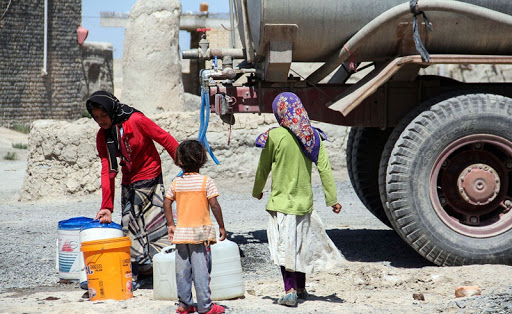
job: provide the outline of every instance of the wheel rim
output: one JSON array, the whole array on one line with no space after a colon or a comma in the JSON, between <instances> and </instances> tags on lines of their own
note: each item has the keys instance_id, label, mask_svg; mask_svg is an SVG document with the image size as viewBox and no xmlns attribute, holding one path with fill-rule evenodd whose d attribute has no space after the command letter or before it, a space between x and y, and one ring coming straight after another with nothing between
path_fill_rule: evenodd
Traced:
<instances>
[{"instance_id":1,"label":"wheel rim","mask_svg":"<svg viewBox=\"0 0 512 314\"><path fill-rule=\"evenodd\" d=\"M436 213L447 226L458 233L477 238L493 237L512 228L512 193L510 189L512 170L512 142L497 136L486 134L475 134L458 139L443 149L435 161L432 170L429 189L431 202Z\"/></svg>"}]
</instances>

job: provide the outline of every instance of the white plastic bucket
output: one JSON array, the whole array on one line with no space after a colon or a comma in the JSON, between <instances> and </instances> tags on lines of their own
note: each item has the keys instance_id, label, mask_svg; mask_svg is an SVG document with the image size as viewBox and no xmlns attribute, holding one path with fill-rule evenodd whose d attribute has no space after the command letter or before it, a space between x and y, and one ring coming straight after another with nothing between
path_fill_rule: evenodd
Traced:
<instances>
[{"instance_id":1,"label":"white plastic bucket","mask_svg":"<svg viewBox=\"0 0 512 314\"><path fill-rule=\"evenodd\" d=\"M212 262L212 267L210 287L212 300L222 300L231 299L243 296L245 291L243 281L241 263L238 245L231 241L226 239L211 246ZM165 248L153 257L153 279L154 299L159 300L177 300L177 292L175 268L175 245Z\"/></svg>"},{"instance_id":2,"label":"white plastic bucket","mask_svg":"<svg viewBox=\"0 0 512 314\"><path fill-rule=\"evenodd\" d=\"M212 268L210 286L212 300L222 300L231 299L243 296L245 291L242 274L242 270L239 250L238 245L234 242L227 239L223 241L219 241L215 244L211 246L212 262Z\"/></svg>"},{"instance_id":3,"label":"white plastic bucket","mask_svg":"<svg viewBox=\"0 0 512 314\"><path fill-rule=\"evenodd\" d=\"M159 253L155 254L153 258L153 284L154 300L177 300L177 288L176 284L175 261L175 244L162 249Z\"/></svg>"},{"instance_id":4,"label":"white plastic bucket","mask_svg":"<svg viewBox=\"0 0 512 314\"><path fill-rule=\"evenodd\" d=\"M85 217L76 217L66 220L58 221L57 257L59 277L60 279L75 280L79 280L80 276L80 246L80 240L79 235L81 228L84 224L90 223L94 219Z\"/></svg>"},{"instance_id":5,"label":"white plastic bucket","mask_svg":"<svg viewBox=\"0 0 512 314\"><path fill-rule=\"evenodd\" d=\"M123 234L121 225L114 223L106 224L100 223L97 221L92 221L83 225L82 226L79 235L80 243L91 241L103 240L113 238L119 238L123 237ZM79 265L80 273L79 277L80 285L83 289L87 289L87 275L85 269L84 257L83 252L80 252Z\"/></svg>"}]
</instances>

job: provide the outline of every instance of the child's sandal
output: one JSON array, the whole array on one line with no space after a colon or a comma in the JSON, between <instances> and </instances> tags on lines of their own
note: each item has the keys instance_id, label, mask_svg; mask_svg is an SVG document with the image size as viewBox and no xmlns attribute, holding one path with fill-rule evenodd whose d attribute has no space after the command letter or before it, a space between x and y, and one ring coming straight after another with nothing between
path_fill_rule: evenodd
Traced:
<instances>
[{"instance_id":1,"label":"child's sandal","mask_svg":"<svg viewBox=\"0 0 512 314\"><path fill-rule=\"evenodd\" d=\"M194 306L190 306L186 308L184 308L180 306L176 311L176 313L183 314L192 313L196 312L196 308ZM180 310L181 309L183 310Z\"/></svg>"},{"instance_id":2,"label":"child's sandal","mask_svg":"<svg viewBox=\"0 0 512 314\"><path fill-rule=\"evenodd\" d=\"M223 313L225 312L225 308L221 306L214 303L212 303L212 306L208 312L205 313L208 314L218 314Z\"/></svg>"}]
</instances>

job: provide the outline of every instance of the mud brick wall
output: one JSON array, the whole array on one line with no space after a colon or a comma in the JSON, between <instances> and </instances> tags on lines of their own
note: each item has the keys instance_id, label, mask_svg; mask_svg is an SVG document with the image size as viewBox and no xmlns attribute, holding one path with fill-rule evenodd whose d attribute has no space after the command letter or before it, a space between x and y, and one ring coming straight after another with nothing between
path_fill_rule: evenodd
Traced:
<instances>
[{"instance_id":1,"label":"mud brick wall","mask_svg":"<svg viewBox=\"0 0 512 314\"><path fill-rule=\"evenodd\" d=\"M55 197L78 196L101 192L100 179L101 164L97 154L95 138L99 128L92 119L83 118L75 121L37 120L32 125L29 140L29 150L26 175L20 193L20 201L32 201ZM256 136L277 125L273 114L238 114L230 133L229 126L223 123L217 115L211 115L207 135L209 144L220 164L216 165L210 157L201 172L207 174L216 180L218 185L230 185L234 182L252 184L259 159L261 149L254 146ZM200 111L191 112L168 112L149 117L157 124L167 131L180 142L189 139L198 139ZM346 171L345 152L349 128L314 121L314 126L321 128L327 135L330 140L324 142L336 180L340 180ZM165 187L179 173L179 169L161 145L156 144L162 160L162 171ZM313 170L313 182L318 183L320 179L317 171ZM117 175L115 186L119 187L121 175ZM195 104L186 104L186 107L195 107Z\"/></svg>"},{"instance_id":2,"label":"mud brick wall","mask_svg":"<svg viewBox=\"0 0 512 314\"><path fill-rule=\"evenodd\" d=\"M81 96L81 105L80 110L85 111L85 103L91 94L98 90L105 90L115 94L114 91L114 85L113 46L111 43L99 42L87 42L86 40L80 48L81 52L81 69L82 73Z\"/></svg>"},{"instance_id":3,"label":"mud brick wall","mask_svg":"<svg viewBox=\"0 0 512 314\"><path fill-rule=\"evenodd\" d=\"M47 74L41 73L44 66L44 0L20 0L14 1L0 0L0 16L4 14L0 22L0 126L8 127L14 124L27 125L35 119L76 119L80 117L82 109L81 81L83 74L80 61L80 48L77 42L77 29L81 21L81 0L48 0Z\"/></svg>"}]
</instances>

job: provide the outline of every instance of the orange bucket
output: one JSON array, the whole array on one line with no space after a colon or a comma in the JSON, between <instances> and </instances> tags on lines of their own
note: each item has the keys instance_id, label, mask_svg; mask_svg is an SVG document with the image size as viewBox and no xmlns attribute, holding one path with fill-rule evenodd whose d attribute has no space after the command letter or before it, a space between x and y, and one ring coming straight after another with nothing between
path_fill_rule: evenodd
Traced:
<instances>
[{"instance_id":1,"label":"orange bucket","mask_svg":"<svg viewBox=\"0 0 512 314\"><path fill-rule=\"evenodd\" d=\"M91 301L110 299L119 300L125 300L133 297L132 286L132 275L130 249L131 243L128 237L113 238L91 241L86 241L81 243L81 250L84 256L84 263L86 268L89 296Z\"/></svg>"}]
</instances>

